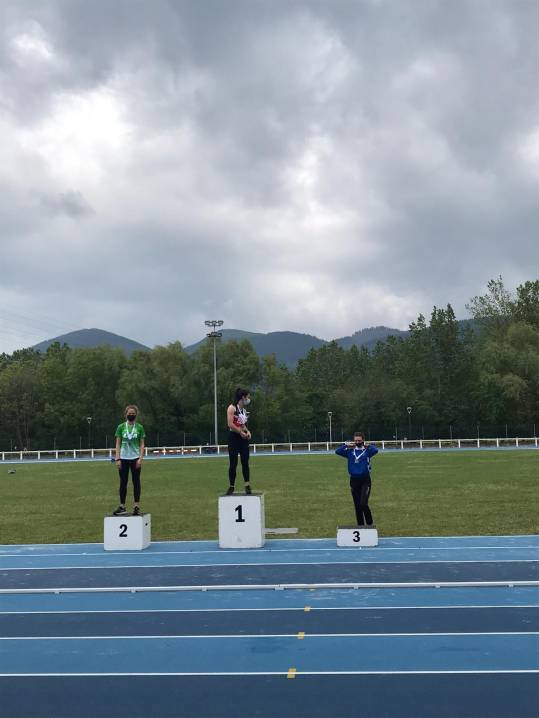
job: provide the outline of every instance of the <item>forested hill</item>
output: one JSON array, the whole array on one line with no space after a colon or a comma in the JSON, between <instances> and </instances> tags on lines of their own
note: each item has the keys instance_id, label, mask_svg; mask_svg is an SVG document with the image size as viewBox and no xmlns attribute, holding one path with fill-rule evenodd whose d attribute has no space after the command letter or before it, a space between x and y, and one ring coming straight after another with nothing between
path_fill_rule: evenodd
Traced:
<instances>
[{"instance_id":1,"label":"forested hill","mask_svg":"<svg viewBox=\"0 0 539 718\"><path fill-rule=\"evenodd\" d=\"M264 334L232 329L223 329L222 333L224 342L232 340L240 341L244 339L250 342L259 357L274 354L278 363L293 367L302 359L306 357L310 349L318 349L330 342L311 335L288 331L272 332ZM353 346L362 347L373 350L378 342L384 341L391 336L402 338L407 338L411 332L383 326L377 326L358 330L352 334L335 339L337 345L345 349L349 349ZM201 347L205 339L186 347L186 351L191 354ZM473 320L465 319L457 322L461 329L468 325L473 324Z\"/></svg>"},{"instance_id":2,"label":"forested hill","mask_svg":"<svg viewBox=\"0 0 539 718\"><path fill-rule=\"evenodd\" d=\"M223 341L237 340L235 341L248 340L259 357L275 354L278 363L293 366L312 349L317 349L326 344L327 342L315 336L311 335L288 331L281 331L265 333L257 333L232 329L222 329ZM187 353L192 353L199 349L205 340L205 339L186 347Z\"/></svg>"},{"instance_id":3,"label":"forested hill","mask_svg":"<svg viewBox=\"0 0 539 718\"><path fill-rule=\"evenodd\" d=\"M149 347L130 339L110 332L95 328L90 328L71 332L42 342L31 348L44 353L49 347L53 343L65 344L71 348L87 348L101 346L109 346L122 349L129 357L134 350L149 350Z\"/></svg>"},{"instance_id":4,"label":"forested hill","mask_svg":"<svg viewBox=\"0 0 539 718\"><path fill-rule=\"evenodd\" d=\"M260 333L234 329L222 329L222 342L246 340L250 342L259 358L274 354L278 363L292 368L313 349L317 349L330 343L313 335L289 331L278 331L266 333ZM95 328L76 331L41 342L32 348L44 353L52 343L67 344L71 348L109 346L122 349L128 357L135 350L150 350L147 346L125 337L99 329ZM384 341L391 336L406 338L410 332L384 326L377 326L361 329L348 336L344 336L333 340L343 348L348 349L354 346L363 347L373 351L378 341ZM200 348L206 340L204 338L197 342L184 348L187 353L192 354ZM472 320L462 320L458 323L462 326Z\"/></svg>"},{"instance_id":5,"label":"forested hill","mask_svg":"<svg viewBox=\"0 0 539 718\"><path fill-rule=\"evenodd\" d=\"M358 347L365 347L370 350L374 348L377 342L386 340L389 336L406 337L410 332L391 328L384 326L378 326L361 329L349 336L345 336L335 340L338 345L349 350L354 345Z\"/></svg>"},{"instance_id":6,"label":"forested hill","mask_svg":"<svg viewBox=\"0 0 539 718\"><path fill-rule=\"evenodd\" d=\"M232 329L223 329L222 333L224 342L232 340L249 340L259 357L274 354L278 363L292 367L296 365L298 361L306 356L311 349L318 349L330 342L312 335L288 331L281 331L265 333L257 333ZM405 336L409 333L383 326L360 329L350 336L341 337L335 340L338 345L344 348L349 348L354 345L360 347L364 346L372 350L377 342L385 340L389 336ZM186 347L186 351L191 354L201 347L205 339Z\"/></svg>"},{"instance_id":7,"label":"forested hill","mask_svg":"<svg viewBox=\"0 0 539 718\"><path fill-rule=\"evenodd\" d=\"M367 348L369 350L373 350L378 342L385 341L388 337L393 336L404 339L410 336L410 331L394 329L383 326L378 326L359 330L350 336L343 337L335 340L338 345L346 349L348 349L354 346ZM471 328L475 331L480 331L480 328L474 319L463 319L456 322L459 328L463 330L467 328Z\"/></svg>"},{"instance_id":8,"label":"forested hill","mask_svg":"<svg viewBox=\"0 0 539 718\"><path fill-rule=\"evenodd\" d=\"M278 363L293 367L313 349L318 349L330 342L312 335L290 331L278 331L266 333L260 333L234 329L222 329L222 342L248 340L259 357L268 356L274 354ZM135 350L146 350L150 348L129 338L96 328L71 332L42 342L31 348L44 353L52 343L65 344L71 348L87 348L107 345L116 348L121 348L128 357ZM365 346L369 349L373 349L377 342L385 340L389 336L406 336L407 332L382 326L358 330L352 335L336 339L337 344L345 348ZM203 339L184 348L191 355L200 348L207 339Z\"/></svg>"}]
</instances>

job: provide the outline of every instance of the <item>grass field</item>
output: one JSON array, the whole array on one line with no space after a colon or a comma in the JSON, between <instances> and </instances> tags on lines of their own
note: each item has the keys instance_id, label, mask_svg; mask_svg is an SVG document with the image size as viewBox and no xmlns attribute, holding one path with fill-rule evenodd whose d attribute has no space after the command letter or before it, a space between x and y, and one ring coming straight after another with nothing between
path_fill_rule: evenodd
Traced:
<instances>
[{"instance_id":1,"label":"grass field","mask_svg":"<svg viewBox=\"0 0 539 718\"><path fill-rule=\"evenodd\" d=\"M370 505L381 535L441 535L528 534L539 532L538 511L539 452L522 450L437 453L379 454L373 461L373 488ZM1 504L0 543L103 542L103 517L117 506L118 475L115 467L107 462L90 463L59 463L18 465L14 476L7 473L14 466L0 465L0 500ZM335 537L336 526L355 523L345 461L333 455L251 456L252 488L265 493L266 527L299 527L299 537ZM152 513L152 540L216 539L217 535L217 498L227 487L227 458L211 458L146 461L142 474L142 509ZM128 509L133 489L129 484ZM238 476L237 487L241 489L243 481Z\"/></svg>"}]
</instances>

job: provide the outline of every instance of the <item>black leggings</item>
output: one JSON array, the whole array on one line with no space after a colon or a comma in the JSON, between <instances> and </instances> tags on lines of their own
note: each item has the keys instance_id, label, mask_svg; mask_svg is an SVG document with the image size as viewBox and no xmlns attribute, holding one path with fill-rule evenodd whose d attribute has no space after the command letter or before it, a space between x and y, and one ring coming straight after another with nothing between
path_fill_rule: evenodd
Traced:
<instances>
[{"instance_id":1,"label":"black leggings","mask_svg":"<svg viewBox=\"0 0 539 718\"><path fill-rule=\"evenodd\" d=\"M355 508L357 523L359 526L368 525L372 525L373 519L371 512L368 506L368 502L371 490L371 481L370 476L360 477L354 477L350 476L350 486Z\"/></svg>"},{"instance_id":2,"label":"black leggings","mask_svg":"<svg viewBox=\"0 0 539 718\"><path fill-rule=\"evenodd\" d=\"M234 432L229 432L228 444L229 460L229 484L234 487L236 476L236 472L238 461L238 455L240 456L242 469L243 478L246 483L249 482L250 475L249 468L249 441L243 438L238 434Z\"/></svg>"},{"instance_id":3,"label":"black leggings","mask_svg":"<svg viewBox=\"0 0 539 718\"><path fill-rule=\"evenodd\" d=\"M121 459L121 465L119 469L120 483L120 487L119 491L120 497L120 504L124 505L126 500L129 471L130 469L133 483L134 502L138 504L141 494L141 480L140 482L141 467L136 467L137 459L129 460Z\"/></svg>"}]
</instances>

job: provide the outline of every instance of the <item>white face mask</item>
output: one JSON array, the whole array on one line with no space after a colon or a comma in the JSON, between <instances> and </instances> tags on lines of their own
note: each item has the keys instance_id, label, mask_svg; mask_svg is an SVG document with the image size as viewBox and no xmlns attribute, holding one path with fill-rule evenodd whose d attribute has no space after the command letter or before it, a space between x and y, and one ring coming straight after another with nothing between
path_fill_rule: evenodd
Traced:
<instances>
[{"instance_id":1,"label":"white face mask","mask_svg":"<svg viewBox=\"0 0 539 718\"><path fill-rule=\"evenodd\" d=\"M251 401L250 398L244 398L243 403L244 406L248 406L249 405Z\"/></svg>"}]
</instances>

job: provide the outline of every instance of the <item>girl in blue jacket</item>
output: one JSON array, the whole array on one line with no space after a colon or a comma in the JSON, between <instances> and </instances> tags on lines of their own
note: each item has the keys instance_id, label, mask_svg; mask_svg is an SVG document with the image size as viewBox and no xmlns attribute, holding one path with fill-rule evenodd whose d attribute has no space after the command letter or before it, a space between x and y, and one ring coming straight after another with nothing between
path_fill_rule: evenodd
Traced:
<instances>
[{"instance_id":1,"label":"girl in blue jacket","mask_svg":"<svg viewBox=\"0 0 539 718\"><path fill-rule=\"evenodd\" d=\"M371 490L371 466L370 461L371 457L378 453L378 449L372 444L365 444L363 432L355 432L353 442L343 444L337 448L335 454L347 458L351 491L354 503L358 526L373 526L373 518L368 503Z\"/></svg>"}]
</instances>

